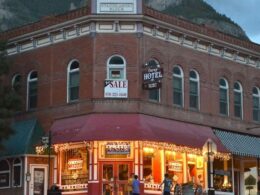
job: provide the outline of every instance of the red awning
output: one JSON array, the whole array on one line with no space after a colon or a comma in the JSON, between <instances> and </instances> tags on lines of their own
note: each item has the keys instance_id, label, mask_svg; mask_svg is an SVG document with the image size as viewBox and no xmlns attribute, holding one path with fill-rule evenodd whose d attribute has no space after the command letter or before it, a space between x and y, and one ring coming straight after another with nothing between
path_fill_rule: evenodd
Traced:
<instances>
[{"instance_id":1,"label":"red awning","mask_svg":"<svg viewBox=\"0 0 260 195\"><path fill-rule=\"evenodd\" d=\"M142 114L91 114L75 117L62 119L55 121L51 128L52 136L52 143L65 143L70 142L112 140L128 140L151 141L167 142L175 144L197 148L201 148L209 137L216 143L219 151L225 152L227 151L213 132L213 130L209 127L186 123L173 120L156 117Z\"/></svg>"}]
</instances>

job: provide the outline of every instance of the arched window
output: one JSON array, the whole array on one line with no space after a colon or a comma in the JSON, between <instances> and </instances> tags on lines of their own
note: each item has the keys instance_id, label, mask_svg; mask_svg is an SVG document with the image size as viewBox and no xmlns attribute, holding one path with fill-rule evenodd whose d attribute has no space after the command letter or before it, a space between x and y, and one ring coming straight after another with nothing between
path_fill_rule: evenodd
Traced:
<instances>
[{"instance_id":1,"label":"arched window","mask_svg":"<svg viewBox=\"0 0 260 195\"><path fill-rule=\"evenodd\" d=\"M149 89L149 100L156 101L156 102L160 102L160 88L155 88L153 89ZM159 62L158 61L154 59L150 59L146 64L146 66L150 67L153 68L151 67L155 67L159 68L160 66Z\"/></svg>"},{"instance_id":2,"label":"arched window","mask_svg":"<svg viewBox=\"0 0 260 195\"><path fill-rule=\"evenodd\" d=\"M107 80L125 80L126 78L126 63L123 57L118 55L114 55L108 59L107 68Z\"/></svg>"},{"instance_id":3,"label":"arched window","mask_svg":"<svg viewBox=\"0 0 260 195\"><path fill-rule=\"evenodd\" d=\"M254 86L252 91L253 93L253 120L259 122L260 120L260 92L259 88L255 87Z\"/></svg>"},{"instance_id":4,"label":"arched window","mask_svg":"<svg viewBox=\"0 0 260 195\"><path fill-rule=\"evenodd\" d=\"M219 104L220 114L227 115L229 115L229 106L228 101L229 103L228 88L228 84L226 80L227 79L221 78L219 81Z\"/></svg>"},{"instance_id":5,"label":"arched window","mask_svg":"<svg viewBox=\"0 0 260 195\"><path fill-rule=\"evenodd\" d=\"M79 66L79 62L76 60L74 60L70 62L67 69L67 102L71 102L79 99L79 72L80 74Z\"/></svg>"},{"instance_id":6,"label":"arched window","mask_svg":"<svg viewBox=\"0 0 260 195\"><path fill-rule=\"evenodd\" d=\"M198 71L192 70L190 72L189 79L189 83L190 85L189 92L190 108L194 109L199 110L199 101L200 97L199 88L199 76L197 72Z\"/></svg>"},{"instance_id":7,"label":"arched window","mask_svg":"<svg viewBox=\"0 0 260 195\"><path fill-rule=\"evenodd\" d=\"M37 71L31 71L28 76L27 81L27 109L30 110L28 109L33 109L37 107L37 103L38 87L38 76Z\"/></svg>"},{"instance_id":8,"label":"arched window","mask_svg":"<svg viewBox=\"0 0 260 195\"><path fill-rule=\"evenodd\" d=\"M13 179L12 178L13 184L12 182L13 187L21 187L22 181L22 164L21 159L17 158L18 159L14 159L13 164L13 173L12 177Z\"/></svg>"},{"instance_id":9,"label":"arched window","mask_svg":"<svg viewBox=\"0 0 260 195\"><path fill-rule=\"evenodd\" d=\"M183 99L184 101L183 82L183 73L182 69L178 66L175 66L173 69L173 104L176 105L183 107L184 106Z\"/></svg>"},{"instance_id":10,"label":"arched window","mask_svg":"<svg viewBox=\"0 0 260 195\"><path fill-rule=\"evenodd\" d=\"M243 91L242 86L239 82L235 82L234 85L234 116L242 119L243 117Z\"/></svg>"},{"instance_id":11,"label":"arched window","mask_svg":"<svg viewBox=\"0 0 260 195\"><path fill-rule=\"evenodd\" d=\"M22 79L20 74L15 74L12 79L12 89L18 93L21 87L21 79Z\"/></svg>"},{"instance_id":12,"label":"arched window","mask_svg":"<svg viewBox=\"0 0 260 195\"><path fill-rule=\"evenodd\" d=\"M1 180L0 185L0 189L3 188L10 187L10 167L9 163L5 160L1 160L0 163L0 176Z\"/></svg>"}]
</instances>

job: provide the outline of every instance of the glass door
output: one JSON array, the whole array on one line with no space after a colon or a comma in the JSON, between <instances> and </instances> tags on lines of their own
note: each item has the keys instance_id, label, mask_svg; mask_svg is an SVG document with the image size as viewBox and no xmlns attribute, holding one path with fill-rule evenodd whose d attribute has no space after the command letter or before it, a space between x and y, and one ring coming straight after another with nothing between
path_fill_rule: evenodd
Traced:
<instances>
[{"instance_id":1,"label":"glass door","mask_svg":"<svg viewBox=\"0 0 260 195\"><path fill-rule=\"evenodd\" d=\"M132 162L102 162L100 166L101 170L100 172L101 174L100 178L101 178L102 195L128 195L128 180L130 177L132 168L131 163Z\"/></svg>"},{"instance_id":2,"label":"glass door","mask_svg":"<svg viewBox=\"0 0 260 195\"><path fill-rule=\"evenodd\" d=\"M30 169L31 174L30 189L29 194L32 195L47 195L47 166L36 165L32 165Z\"/></svg>"}]
</instances>

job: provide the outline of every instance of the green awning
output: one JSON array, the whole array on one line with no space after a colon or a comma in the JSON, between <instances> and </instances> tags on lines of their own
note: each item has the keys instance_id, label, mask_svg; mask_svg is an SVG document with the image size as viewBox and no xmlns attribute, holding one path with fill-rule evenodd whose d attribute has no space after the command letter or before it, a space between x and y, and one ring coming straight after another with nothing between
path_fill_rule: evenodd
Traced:
<instances>
[{"instance_id":1,"label":"green awning","mask_svg":"<svg viewBox=\"0 0 260 195\"><path fill-rule=\"evenodd\" d=\"M231 132L219 130L214 130L214 132L218 138L219 138L222 143L232 154L241 156L250 157L260 158L260 137L258 137L250 135L242 134Z\"/></svg>"},{"instance_id":2,"label":"green awning","mask_svg":"<svg viewBox=\"0 0 260 195\"><path fill-rule=\"evenodd\" d=\"M14 135L13 133L9 138L9 139L3 141L4 150L0 151L0 157L15 156L27 154L35 154L35 146L40 143L41 139L41 138L44 134L43 130L40 126L36 119L29 119L31 120L26 120L14 122L11 127L14 131Z\"/></svg>"}]
</instances>

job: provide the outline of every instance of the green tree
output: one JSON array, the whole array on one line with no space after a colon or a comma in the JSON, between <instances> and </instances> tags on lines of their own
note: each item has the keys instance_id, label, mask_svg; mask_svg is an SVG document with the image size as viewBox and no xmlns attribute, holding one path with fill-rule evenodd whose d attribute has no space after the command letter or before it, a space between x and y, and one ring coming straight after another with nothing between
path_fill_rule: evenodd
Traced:
<instances>
[{"instance_id":1,"label":"green tree","mask_svg":"<svg viewBox=\"0 0 260 195\"><path fill-rule=\"evenodd\" d=\"M10 82L7 81L9 69L11 65L12 64L10 60L8 60L6 53L6 43L2 41L1 43L0 41L0 149L3 149L3 140L7 139L13 132L10 126L12 118L17 111L18 110L20 110L21 103L21 99L18 93L17 87L14 89L11 87Z\"/></svg>"}]
</instances>

